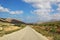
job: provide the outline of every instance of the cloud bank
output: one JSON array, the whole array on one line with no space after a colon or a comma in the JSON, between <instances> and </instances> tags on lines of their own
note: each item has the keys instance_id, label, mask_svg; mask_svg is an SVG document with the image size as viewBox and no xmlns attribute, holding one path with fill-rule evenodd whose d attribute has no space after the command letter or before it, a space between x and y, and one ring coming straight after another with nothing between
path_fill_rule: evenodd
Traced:
<instances>
[{"instance_id":1,"label":"cloud bank","mask_svg":"<svg viewBox=\"0 0 60 40\"><path fill-rule=\"evenodd\" d=\"M36 8L37 9L32 11L33 14L36 14L40 17L38 17L40 21L47 21L56 20L60 20L60 0L23 0L23 1L32 5L32 7ZM54 5L54 6L53 7L53 5Z\"/></svg>"}]
</instances>

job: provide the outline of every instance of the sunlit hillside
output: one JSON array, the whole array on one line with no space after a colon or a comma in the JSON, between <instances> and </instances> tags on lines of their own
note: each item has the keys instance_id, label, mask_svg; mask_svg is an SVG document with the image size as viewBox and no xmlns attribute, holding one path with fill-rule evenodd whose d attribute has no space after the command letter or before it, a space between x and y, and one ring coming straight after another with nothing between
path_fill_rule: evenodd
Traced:
<instances>
[{"instance_id":1,"label":"sunlit hillside","mask_svg":"<svg viewBox=\"0 0 60 40\"><path fill-rule=\"evenodd\" d=\"M60 21L55 21L51 22L46 22L39 24L34 24L33 27L35 30L42 34L46 36L51 40L54 40L52 39L56 40L60 40Z\"/></svg>"},{"instance_id":2,"label":"sunlit hillside","mask_svg":"<svg viewBox=\"0 0 60 40\"><path fill-rule=\"evenodd\" d=\"M0 36L2 36L6 34L8 34L21 29L21 28L25 27L25 23L17 20L16 19L12 19L0 18Z\"/></svg>"}]
</instances>

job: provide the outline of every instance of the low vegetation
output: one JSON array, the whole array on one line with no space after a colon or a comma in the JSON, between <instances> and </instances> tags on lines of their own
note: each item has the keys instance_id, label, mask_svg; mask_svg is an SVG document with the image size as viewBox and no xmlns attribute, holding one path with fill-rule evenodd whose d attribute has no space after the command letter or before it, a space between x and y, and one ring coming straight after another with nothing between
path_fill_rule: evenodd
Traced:
<instances>
[{"instance_id":1,"label":"low vegetation","mask_svg":"<svg viewBox=\"0 0 60 40\"><path fill-rule=\"evenodd\" d=\"M50 40L60 40L60 21L57 21L53 22L48 22L40 24L34 24L33 27L34 29L45 36Z\"/></svg>"},{"instance_id":2,"label":"low vegetation","mask_svg":"<svg viewBox=\"0 0 60 40\"><path fill-rule=\"evenodd\" d=\"M7 22L7 21L5 21L5 19L2 18L3 20L0 19L0 37L1 37L7 34L9 34L19 30L25 27L26 25L24 23L18 23L18 22L16 23L16 20L15 23L12 23L12 22ZM3 21L4 20L4 21Z\"/></svg>"}]
</instances>

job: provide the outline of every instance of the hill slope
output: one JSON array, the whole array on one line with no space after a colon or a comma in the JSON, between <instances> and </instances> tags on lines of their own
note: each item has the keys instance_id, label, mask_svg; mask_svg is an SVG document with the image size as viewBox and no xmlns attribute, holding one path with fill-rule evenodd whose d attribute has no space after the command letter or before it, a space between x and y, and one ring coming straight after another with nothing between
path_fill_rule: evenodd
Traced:
<instances>
[{"instance_id":1,"label":"hill slope","mask_svg":"<svg viewBox=\"0 0 60 40\"><path fill-rule=\"evenodd\" d=\"M0 22L7 22L15 24L19 23L18 24L20 23L25 24L24 22L14 19L6 18L0 18Z\"/></svg>"},{"instance_id":2,"label":"hill slope","mask_svg":"<svg viewBox=\"0 0 60 40\"><path fill-rule=\"evenodd\" d=\"M14 19L2 18L0 18L0 36L4 36L3 35L11 33L21 29L22 28L26 27L25 26L25 23L21 21Z\"/></svg>"}]
</instances>

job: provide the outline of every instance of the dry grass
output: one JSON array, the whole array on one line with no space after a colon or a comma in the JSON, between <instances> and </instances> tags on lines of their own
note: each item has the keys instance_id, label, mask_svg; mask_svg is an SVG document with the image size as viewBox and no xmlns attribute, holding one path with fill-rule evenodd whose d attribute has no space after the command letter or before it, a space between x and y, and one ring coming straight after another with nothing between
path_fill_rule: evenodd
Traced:
<instances>
[{"instance_id":1,"label":"dry grass","mask_svg":"<svg viewBox=\"0 0 60 40\"><path fill-rule=\"evenodd\" d=\"M44 30L44 28L43 27L35 26L31 28L35 29L37 32L38 32L45 36L50 40L60 40L60 34L56 33L52 33L48 31Z\"/></svg>"},{"instance_id":2,"label":"dry grass","mask_svg":"<svg viewBox=\"0 0 60 40\"><path fill-rule=\"evenodd\" d=\"M8 34L12 33L21 29L25 27L25 26L20 25L22 26L15 26L15 25L10 23L0 22L0 37L5 35Z\"/></svg>"},{"instance_id":3,"label":"dry grass","mask_svg":"<svg viewBox=\"0 0 60 40\"><path fill-rule=\"evenodd\" d=\"M6 32L11 31L16 30L21 28L16 26L15 26L12 26L4 28L4 31L8 31Z\"/></svg>"}]
</instances>

